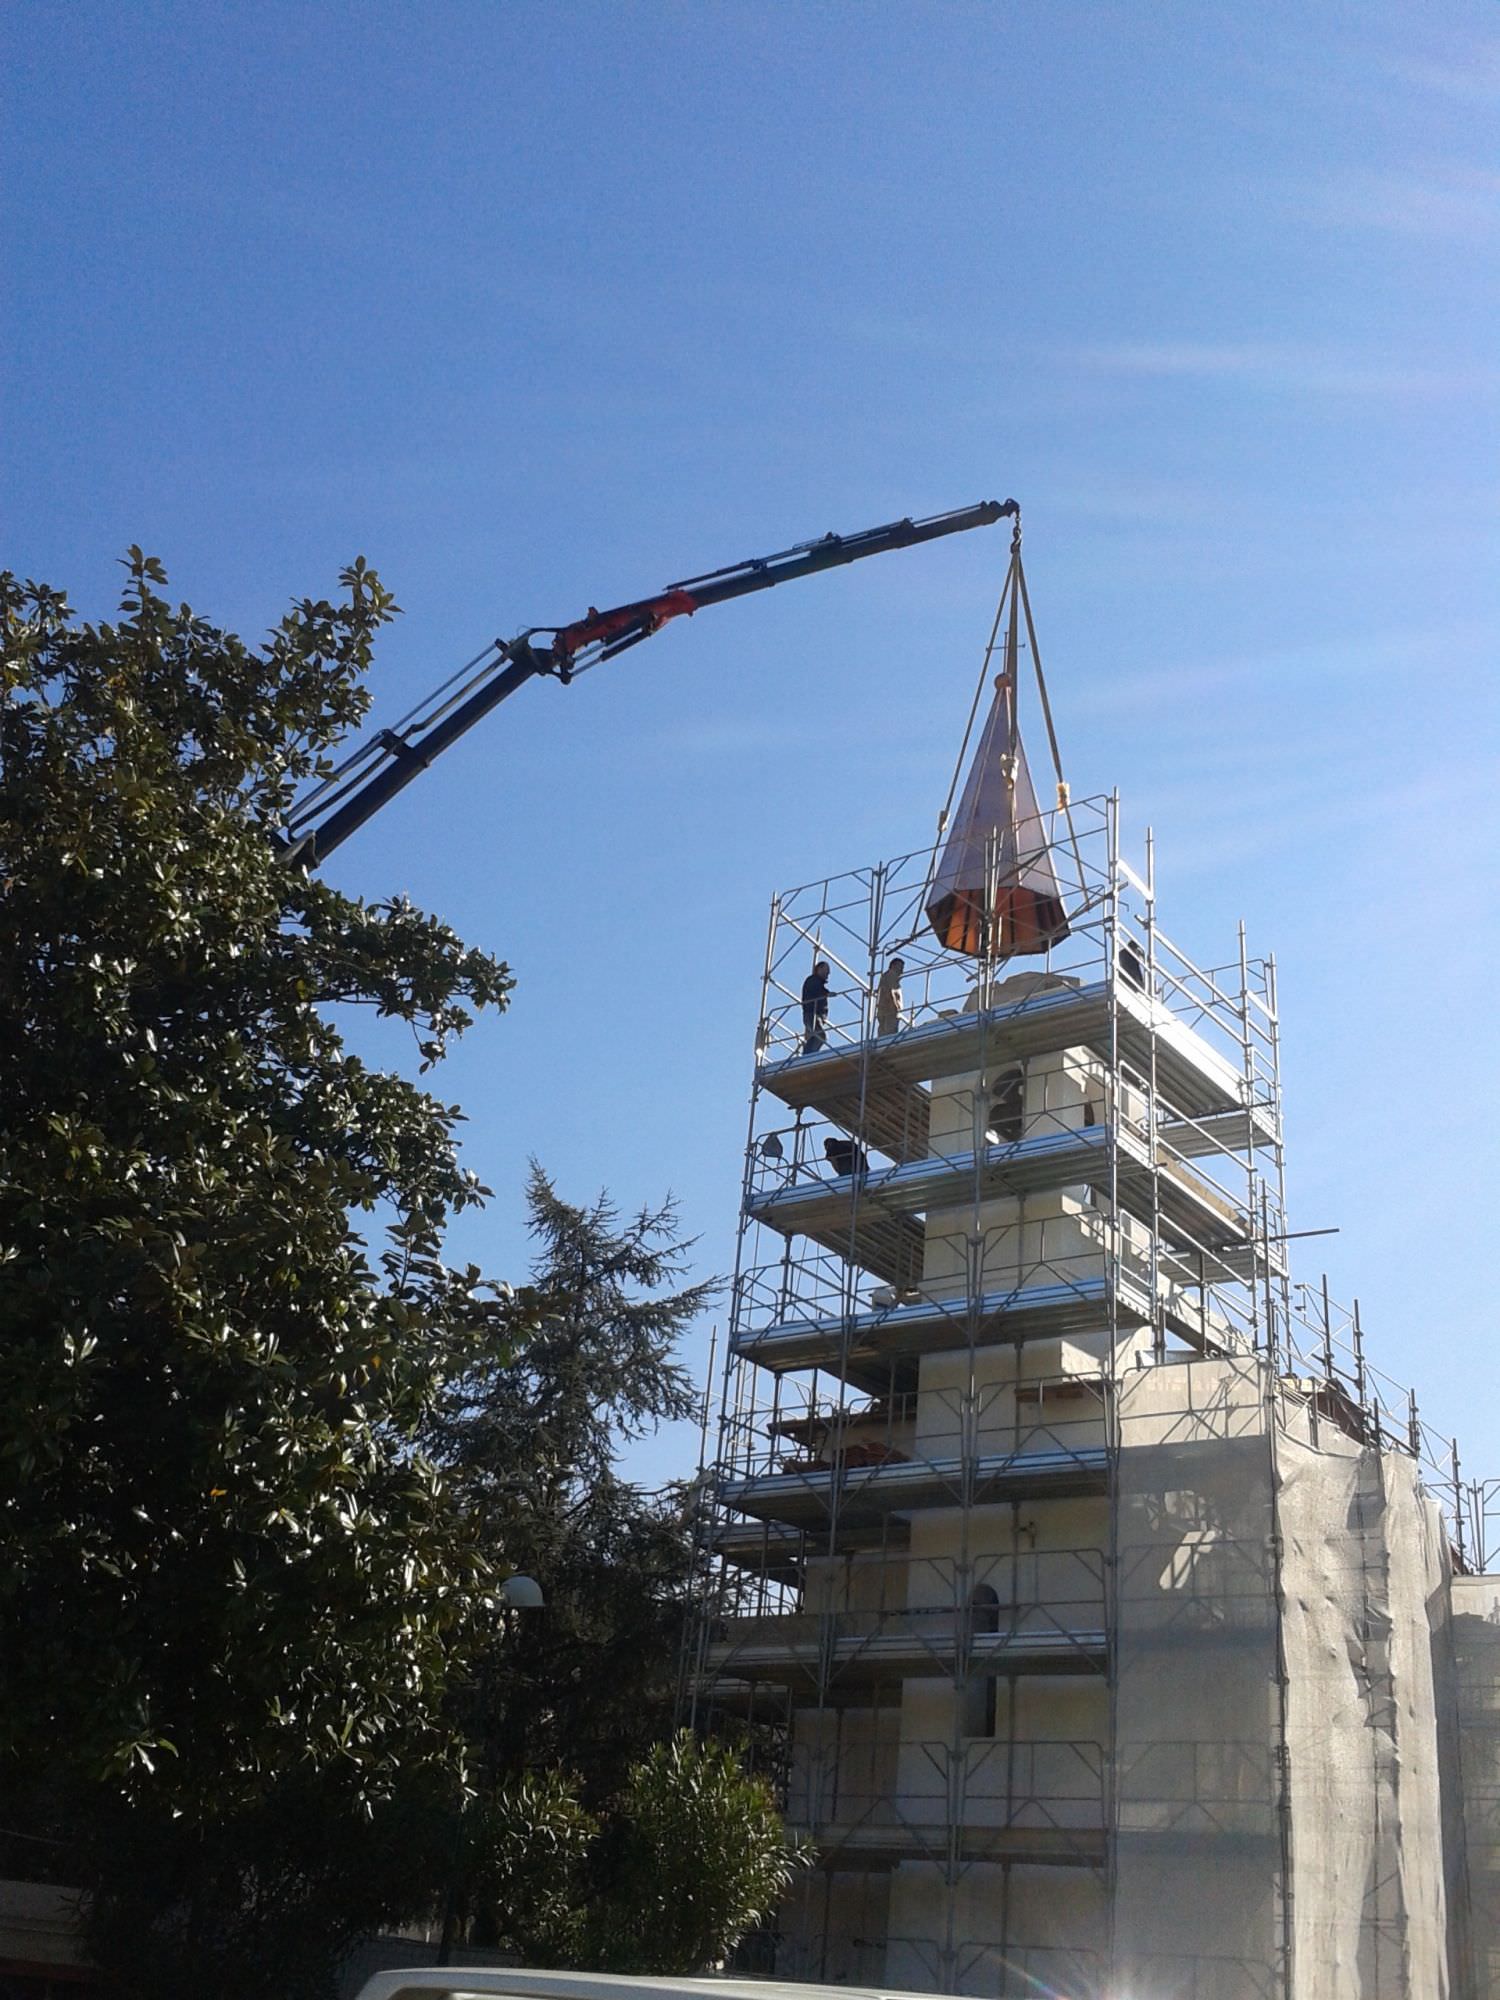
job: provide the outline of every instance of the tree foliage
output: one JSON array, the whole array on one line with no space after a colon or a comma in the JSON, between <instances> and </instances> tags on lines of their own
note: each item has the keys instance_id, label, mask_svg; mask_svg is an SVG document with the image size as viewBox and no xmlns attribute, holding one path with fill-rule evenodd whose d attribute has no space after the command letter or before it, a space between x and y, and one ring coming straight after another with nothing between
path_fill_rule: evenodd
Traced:
<instances>
[{"instance_id":1,"label":"tree foliage","mask_svg":"<svg viewBox=\"0 0 1500 2000\"><path fill-rule=\"evenodd\" d=\"M675 1352L682 1335L717 1290L716 1280L682 1284L691 1245L682 1240L671 1201L624 1217L605 1194L586 1207L567 1203L535 1162L527 1189L530 1229L538 1246L527 1299L535 1334L513 1359L482 1358L452 1385L430 1435L430 1449L490 1540L513 1566L542 1580L548 1605L480 1649L464 1720L475 1770L492 1783L559 1767L577 1773L591 1803L611 1794L631 1761L671 1731L683 1626L698 1558L686 1493L678 1486L653 1494L620 1477L617 1460L622 1443L697 1412L696 1397Z\"/></svg>"},{"instance_id":2,"label":"tree foliage","mask_svg":"<svg viewBox=\"0 0 1500 2000\"><path fill-rule=\"evenodd\" d=\"M298 602L258 649L167 600L160 565L133 549L119 622L82 624L51 588L0 577L0 1026L8 1061L0 1112L0 1297L8 1381L0 1412L0 1750L12 1775L107 1787L189 1824L256 1806L275 1782L335 1768L359 1796L379 1795L404 1756L437 1743L446 1646L487 1575L482 1549L415 1443L442 1383L480 1357L497 1366L515 1314L499 1291L440 1257L445 1222L484 1193L455 1152L455 1112L403 1077L370 1070L347 1050L327 1008L358 1003L411 1024L426 1067L481 1007L505 1005L509 971L404 901L362 904L282 861L273 834L290 797L366 707L361 679L392 598L362 560L343 573L339 600Z\"/></svg>"},{"instance_id":3,"label":"tree foliage","mask_svg":"<svg viewBox=\"0 0 1500 2000\"><path fill-rule=\"evenodd\" d=\"M583 1806L577 1781L555 1775L519 1779L476 1812L466 1859L468 1896L494 1936L531 1964L639 1974L692 1974L716 1965L781 1898L803 1856L788 1845L773 1799L763 1782L746 1774L730 1749L698 1742L685 1732L656 1745L629 1769L619 1790L596 1814Z\"/></svg>"},{"instance_id":4,"label":"tree foliage","mask_svg":"<svg viewBox=\"0 0 1500 2000\"><path fill-rule=\"evenodd\" d=\"M394 1921L426 1912L452 1858L451 1775L429 1766L403 1774L377 1803L364 1799L351 1775L323 1765L276 1778L255 1800L188 1826L148 1798L100 1795L73 1831L70 1859L90 1891L85 1933L89 1954L108 1974L108 1992L118 2000L331 2000L345 1956L360 1939Z\"/></svg>"},{"instance_id":5,"label":"tree foliage","mask_svg":"<svg viewBox=\"0 0 1500 2000\"><path fill-rule=\"evenodd\" d=\"M471 1933L512 1949L524 1964L540 1966L565 1966L586 1963L590 1858L602 1832L600 1820L583 1802L579 1780L554 1769L527 1773L470 1799L460 1822L459 1859L452 1890L455 1910Z\"/></svg>"},{"instance_id":6,"label":"tree foliage","mask_svg":"<svg viewBox=\"0 0 1500 2000\"><path fill-rule=\"evenodd\" d=\"M358 1932L463 1895L488 1924L562 1963L701 1964L773 1893L785 1860L767 1798L715 1752L663 1747L695 1554L682 1496L642 1493L618 1474L619 1445L693 1409L674 1345L713 1287L689 1283L671 1204L623 1220L606 1198L574 1209L535 1168L527 1195L538 1252L532 1285L514 1293L442 1258L447 1222L486 1194L456 1153L457 1111L403 1076L371 1070L344 1045L337 1010L358 1004L409 1024L425 1070L481 1008L506 1005L509 970L403 900L362 903L287 864L274 837L292 795L363 712L372 640L396 607L363 561L344 572L337 601L300 601L257 648L167 600L161 567L133 549L119 622L89 625L49 588L0 576L0 1016L8 1066L0 1107L0 1314L8 1373L0 1433L0 1789L90 1895L92 1946L123 1999L314 2000ZM507 1631L493 1589L517 1567L544 1578L548 1612ZM663 1868L689 1869L690 1893L642 1925Z\"/></svg>"}]
</instances>

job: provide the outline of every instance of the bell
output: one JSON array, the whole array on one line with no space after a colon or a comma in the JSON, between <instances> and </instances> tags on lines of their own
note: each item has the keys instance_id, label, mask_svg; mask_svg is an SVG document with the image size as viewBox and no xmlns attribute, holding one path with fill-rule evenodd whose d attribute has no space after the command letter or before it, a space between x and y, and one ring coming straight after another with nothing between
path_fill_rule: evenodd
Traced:
<instances>
[{"instance_id":1,"label":"bell","mask_svg":"<svg viewBox=\"0 0 1500 2000\"><path fill-rule=\"evenodd\" d=\"M926 900L926 915L943 948L974 957L1002 958L1041 953L1068 936L1069 926L1052 862L1046 825L1041 816L1015 718L1013 681L1007 673L997 677L995 696Z\"/></svg>"}]
</instances>

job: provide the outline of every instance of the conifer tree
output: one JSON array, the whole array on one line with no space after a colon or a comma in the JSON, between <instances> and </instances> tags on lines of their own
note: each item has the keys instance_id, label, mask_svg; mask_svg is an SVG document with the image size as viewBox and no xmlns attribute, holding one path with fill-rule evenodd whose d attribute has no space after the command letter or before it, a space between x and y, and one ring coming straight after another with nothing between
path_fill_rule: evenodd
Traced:
<instances>
[{"instance_id":1,"label":"conifer tree","mask_svg":"<svg viewBox=\"0 0 1500 2000\"><path fill-rule=\"evenodd\" d=\"M500 1632L474 1682L475 1763L492 1784L533 1769L577 1772L590 1799L605 1797L634 1758L670 1732L684 1622L695 1559L689 1495L681 1484L653 1493L621 1476L620 1449L666 1423L694 1416L699 1406L677 1351L679 1340L719 1289L715 1279L683 1284L688 1252L671 1199L626 1218L605 1193L585 1208L565 1202L541 1167L533 1162L527 1190L530 1230L538 1245L527 1304L536 1331L513 1361L479 1360L452 1389L431 1439L433 1452L480 1523L485 1539L543 1585L547 1607Z\"/></svg>"}]
</instances>

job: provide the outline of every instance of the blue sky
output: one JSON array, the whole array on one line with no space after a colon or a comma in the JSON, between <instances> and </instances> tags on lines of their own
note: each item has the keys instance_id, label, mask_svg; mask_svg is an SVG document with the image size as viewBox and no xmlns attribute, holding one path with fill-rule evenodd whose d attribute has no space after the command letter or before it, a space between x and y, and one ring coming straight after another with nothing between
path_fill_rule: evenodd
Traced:
<instances>
[{"instance_id":1,"label":"blue sky","mask_svg":"<svg viewBox=\"0 0 1500 2000\"><path fill-rule=\"evenodd\" d=\"M1133 825L1155 824L1164 927L1204 960L1228 957L1240 915L1281 964L1293 1227L1340 1226L1299 1267L1360 1298L1376 1355L1484 1470L1500 1473L1492 1268L1500 1185L1495 1017L1500 475L1500 23L1489 4L824 4L111 4L14 2L5 13L4 560L105 611L125 544L148 546L194 606L253 635L362 551L405 605L373 675L386 720L488 639L816 534L1016 493L1026 507L1028 575L1073 790L1121 789ZM521 980L512 1012L477 1028L440 1086L468 1110L467 1153L497 1197L459 1245L501 1276L523 1264L519 1185L533 1151L575 1198L607 1184L626 1205L676 1190L704 1270L729 1267L766 907L773 888L922 844L943 797L1006 554L993 530L862 565L684 623L573 688L531 687L336 857L329 874L368 897L403 890L511 960ZM667 1473L692 1453L678 1434L640 1461Z\"/></svg>"}]
</instances>

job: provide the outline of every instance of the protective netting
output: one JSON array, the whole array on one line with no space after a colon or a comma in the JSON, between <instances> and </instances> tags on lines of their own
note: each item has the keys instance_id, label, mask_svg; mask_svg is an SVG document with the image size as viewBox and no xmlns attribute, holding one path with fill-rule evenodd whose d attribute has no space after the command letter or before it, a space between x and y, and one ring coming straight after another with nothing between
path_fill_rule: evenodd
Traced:
<instances>
[{"instance_id":1,"label":"protective netting","mask_svg":"<svg viewBox=\"0 0 1500 2000\"><path fill-rule=\"evenodd\" d=\"M1147 1370L1123 1382L1117 1525L1115 1978L1122 1992L1175 2000L1437 2000L1470 1990L1450 1978L1450 1940L1462 1935L1465 1905L1443 1801L1457 1797L1444 1529L1409 1457L1356 1442L1325 1423L1315 1443L1303 1410L1273 1422L1265 1366L1251 1357Z\"/></svg>"},{"instance_id":2,"label":"protective netting","mask_svg":"<svg viewBox=\"0 0 1500 2000\"><path fill-rule=\"evenodd\" d=\"M988 1996L1046 1993L1081 2000L1480 2000L1500 1994L1500 1580L1450 1576L1445 1526L1410 1457L1346 1434L1247 1355L1140 1367L1118 1382L1119 1446L1111 1516L1113 1606L1111 1727L1072 1715L1071 1734L1097 1727L1101 1742L1093 1781L1061 1738L1061 1701L1084 1702L1088 1683L1031 1683L1018 1711L1045 1742L995 1730L990 1769L976 1740L944 1756L944 1716L959 1696L939 1678L907 1685L900 1709L803 1721L788 1800L797 1822L847 1821L842 1866L806 1879L782 1919L781 1973ZM1110 1865L1038 1866L1024 1848L1093 1826L1111 1831ZM1011 1866L986 1857L985 1839L1022 1842Z\"/></svg>"},{"instance_id":3,"label":"protective netting","mask_svg":"<svg viewBox=\"0 0 1500 2000\"><path fill-rule=\"evenodd\" d=\"M1128 1374L1121 1385L1117 1536L1114 1972L1119 1992L1159 2000L1256 2000L1281 1993L1282 1940L1272 1463L1260 1366L1250 1360L1186 1363Z\"/></svg>"},{"instance_id":4,"label":"protective netting","mask_svg":"<svg viewBox=\"0 0 1500 2000\"><path fill-rule=\"evenodd\" d=\"M1360 1446L1325 1427L1318 1449L1283 1433L1277 1440L1282 1538L1295 1988L1300 2000L1443 2000L1451 1992L1447 1960L1448 1896L1444 1870L1439 1712L1448 1695L1444 1648L1445 1542L1438 1510L1420 1489L1416 1465L1402 1453Z\"/></svg>"},{"instance_id":5,"label":"protective netting","mask_svg":"<svg viewBox=\"0 0 1500 2000\"><path fill-rule=\"evenodd\" d=\"M1468 1929L1459 1941L1459 2000L1487 2000L1500 1993L1500 1576L1460 1577L1452 1581L1452 1642L1462 1788L1462 1870L1468 1898Z\"/></svg>"}]
</instances>

